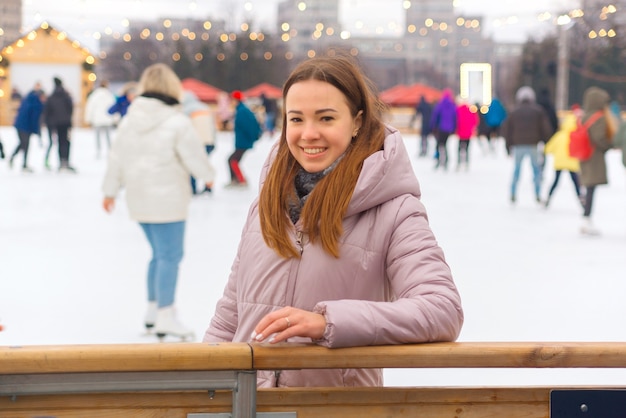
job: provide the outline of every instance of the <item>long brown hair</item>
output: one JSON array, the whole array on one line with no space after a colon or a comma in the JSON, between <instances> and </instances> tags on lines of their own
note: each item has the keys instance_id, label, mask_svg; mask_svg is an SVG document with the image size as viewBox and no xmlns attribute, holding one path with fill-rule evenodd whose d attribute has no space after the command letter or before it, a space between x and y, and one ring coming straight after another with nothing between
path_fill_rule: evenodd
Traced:
<instances>
[{"instance_id":1,"label":"long brown hair","mask_svg":"<svg viewBox=\"0 0 626 418\"><path fill-rule=\"evenodd\" d=\"M353 118L362 111L362 123L357 135L353 139L344 156L334 169L318 183L306 201L302 210L301 217L305 231L312 243L319 239L325 251L335 257L339 257L339 238L343 232L342 223L365 159L375 152L381 150L384 139L384 128L383 117L385 106L379 99L374 86L362 72L352 57L342 56L312 58L298 65L290 75L283 87L283 103L292 85L299 82L310 80L316 80L329 83L344 93ZM259 211L262 234L267 245L285 258L300 256L289 236L289 231L293 226L288 215L289 202L295 199L294 179L301 167L289 151L286 139L286 112L282 111L283 124L276 157L269 171L259 196Z\"/></svg>"}]
</instances>

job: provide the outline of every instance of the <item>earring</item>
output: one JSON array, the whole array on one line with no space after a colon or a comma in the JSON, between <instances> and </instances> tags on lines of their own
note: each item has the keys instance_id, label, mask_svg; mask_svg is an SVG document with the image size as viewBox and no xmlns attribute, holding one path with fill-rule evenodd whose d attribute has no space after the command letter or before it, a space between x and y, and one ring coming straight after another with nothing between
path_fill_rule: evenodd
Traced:
<instances>
[{"instance_id":1,"label":"earring","mask_svg":"<svg viewBox=\"0 0 626 418\"><path fill-rule=\"evenodd\" d=\"M358 135L358 128L354 133L352 137L352 139L355 139Z\"/></svg>"}]
</instances>

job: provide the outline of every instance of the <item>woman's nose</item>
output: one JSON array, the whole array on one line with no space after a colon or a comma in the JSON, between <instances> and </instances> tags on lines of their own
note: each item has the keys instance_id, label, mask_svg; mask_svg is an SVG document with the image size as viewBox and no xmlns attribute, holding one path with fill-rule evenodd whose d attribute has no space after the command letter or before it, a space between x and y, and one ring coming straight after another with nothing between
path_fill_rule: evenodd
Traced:
<instances>
[{"instance_id":1,"label":"woman's nose","mask_svg":"<svg viewBox=\"0 0 626 418\"><path fill-rule=\"evenodd\" d=\"M301 136L303 139L308 140L317 139L319 136L319 132L316 125L313 123L305 123L303 127L302 133Z\"/></svg>"}]
</instances>

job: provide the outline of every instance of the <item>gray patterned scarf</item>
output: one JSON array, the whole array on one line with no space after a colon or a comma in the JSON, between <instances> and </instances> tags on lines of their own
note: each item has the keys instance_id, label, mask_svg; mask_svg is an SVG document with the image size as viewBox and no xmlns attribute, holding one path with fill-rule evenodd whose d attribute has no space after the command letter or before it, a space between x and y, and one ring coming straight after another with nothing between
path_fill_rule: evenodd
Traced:
<instances>
[{"instance_id":1,"label":"gray patterned scarf","mask_svg":"<svg viewBox=\"0 0 626 418\"><path fill-rule=\"evenodd\" d=\"M343 154L339 158L328 167L320 172L310 173L301 168L295 177L294 182L297 200L291 200L289 203L289 213L291 221L296 224L300 217L302 209L308 197L318 182L334 169L338 163L343 158Z\"/></svg>"}]
</instances>

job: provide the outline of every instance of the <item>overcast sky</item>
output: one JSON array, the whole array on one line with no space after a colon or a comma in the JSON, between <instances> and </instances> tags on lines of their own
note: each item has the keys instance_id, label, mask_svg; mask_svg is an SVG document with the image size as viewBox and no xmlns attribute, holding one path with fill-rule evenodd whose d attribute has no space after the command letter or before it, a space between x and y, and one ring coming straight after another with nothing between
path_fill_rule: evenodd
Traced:
<instances>
[{"instance_id":1,"label":"overcast sky","mask_svg":"<svg viewBox=\"0 0 626 418\"><path fill-rule=\"evenodd\" d=\"M108 26L122 31L124 19L136 19L149 20L161 17L214 17L233 22L240 20L245 15L254 16L254 20L263 28L273 28L275 23L276 7L280 0L182 0L174 2L170 0L54 0L23 0L24 28L29 29L37 26L43 21L48 21L59 29L67 31L73 39L78 39L89 47L97 45L93 40L93 32L103 32ZM536 17L543 12L553 13L574 8L580 2L569 0L520 1L516 0L456 0L456 6L459 13L485 16L484 24L486 33L498 41L523 41L529 34L549 30L550 23L540 23ZM365 33L376 33L382 31L386 35L400 33L404 23L403 0L340 0L341 17L344 28L358 35L357 24Z\"/></svg>"}]
</instances>

